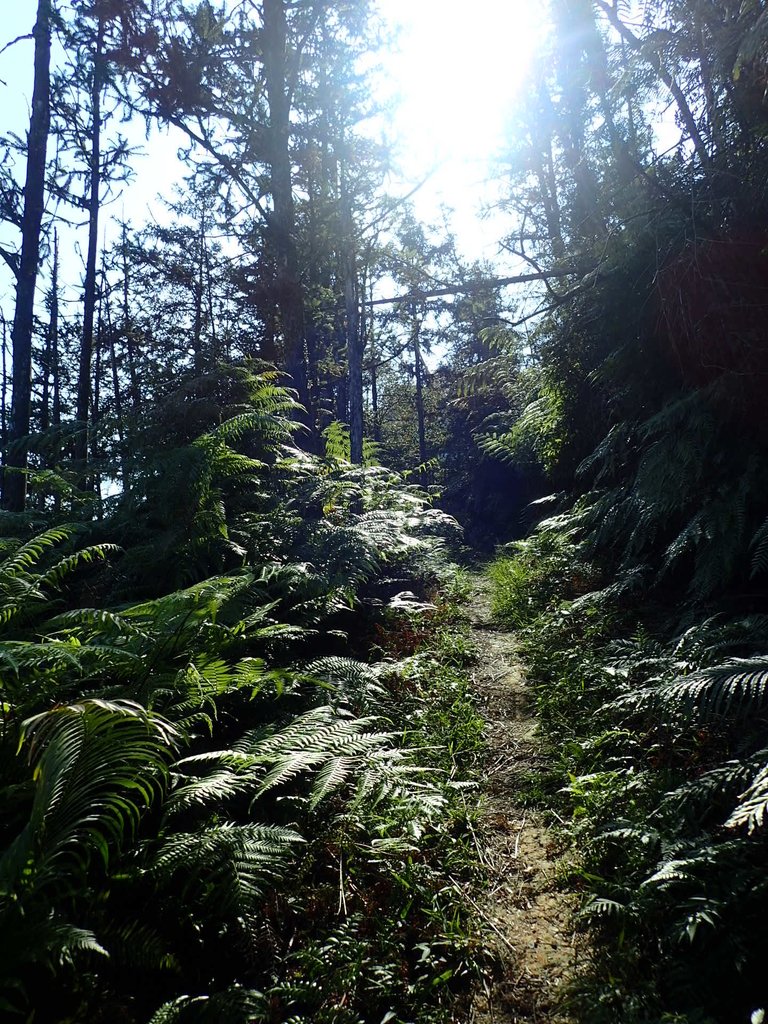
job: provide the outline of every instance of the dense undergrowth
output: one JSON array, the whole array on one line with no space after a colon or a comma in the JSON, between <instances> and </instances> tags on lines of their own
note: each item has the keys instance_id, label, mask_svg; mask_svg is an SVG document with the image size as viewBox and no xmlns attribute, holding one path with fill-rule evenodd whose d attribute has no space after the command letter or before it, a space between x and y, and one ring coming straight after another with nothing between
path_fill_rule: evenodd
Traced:
<instances>
[{"instance_id":1,"label":"dense undergrowth","mask_svg":"<svg viewBox=\"0 0 768 1024\"><path fill-rule=\"evenodd\" d=\"M768 703L768 621L764 615L699 614L690 606L661 606L661 590L641 600L595 562L572 513L551 520L491 566L497 617L518 629L551 758L551 775L531 781L530 797L555 810L568 842L564 882L582 895L579 920L590 932L593 956L571 991L570 1009L579 1020L609 1024L656 1024L670 1022L734 1024L759 1019L768 999L765 977L767 892L766 874L768 787L765 708Z\"/></svg>"},{"instance_id":2,"label":"dense undergrowth","mask_svg":"<svg viewBox=\"0 0 768 1024\"><path fill-rule=\"evenodd\" d=\"M457 528L420 490L380 467L355 468L336 456L316 458L293 448L292 398L271 376L232 370L227 387L247 392L247 411L231 406L193 437L179 437L177 450L148 455L107 516L63 525L74 506L61 498L27 517L5 517L0 568L0 669L2 677L0 828L0 1012L5 1020L165 1023L190 1021L436 1024L453 1019L479 968L479 945L459 891L473 873L466 828L481 737L464 670L472 655L456 614L461 587L446 555Z\"/></svg>"}]
</instances>

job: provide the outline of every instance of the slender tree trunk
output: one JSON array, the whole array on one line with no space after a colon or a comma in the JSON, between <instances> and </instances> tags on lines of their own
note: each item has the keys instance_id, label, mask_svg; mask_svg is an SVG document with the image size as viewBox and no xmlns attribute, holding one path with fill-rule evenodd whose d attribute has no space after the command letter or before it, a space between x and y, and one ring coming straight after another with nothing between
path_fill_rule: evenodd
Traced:
<instances>
[{"instance_id":1,"label":"slender tree trunk","mask_svg":"<svg viewBox=\"0 0 768 1024\"><path fill-rule=\"evenodd\" d=\"M363 369L364 342L360 322L360 310L354 223L347 183L344 175L341 198L342 210L342 228L344 251L344 299L346 319L347 359L348 367L350 446L350 459L353 464L361 465L363 461Z\"/></svg>"},{"instance_id":2,"label":"slender tree trunk","mask_svg":"<svg viewBox=\"0 0 768 1024\"><path fill-rule=\"evenodd\" d=\"M299 278L295 234L295 211L293 197L290 146L290 102L287 86L287 27L284 0L263 0L263 56L266 90L269 109L269 158L273 210L269 220L268 234L276 267L277 279L275 283L285 349L285 368L292 378L301 402L306 405L308 400L305 351L303 296Z\"/></svg>"},{"instance_id":3,"label":"slender tree trunk","mask_svg":"<svg viewBox=\"0 0 768 1024\"><path fill-rule=\"evenodd\" d=\"M210 361L212 366L215 366L220 357L215 313L213 289L212 264L210 252L206 244L204 254L205 260L206 282L206 302L209 327L211 338L211 346Z\"/></svg>"},{"instance_id":4,"label":"slender tree trunk","mask_svg":"<svg viewBox=\"0 0 768 1024\"><path fill-rule=\"evenodd\" d=\"M131 323L129 298L130 294L130 281L126 225L123 223L122 230L123 284L123 332L127 357L130 386L131 404L135 412L140 409L141 396L136 365L136 358L133 332Z\"/></svg>"},{"instance_id":5,"label":"slender tree trunk","mask_svg":"<svg viewBox=\"0 0 768 1024\"><path fill-rule=\"evenodd\" d=\"M61 391L59 345L59 318L58 295L55 296L55 317L52 321L52 338L51 361L52 383L52 425L58 428L61 424Z\"/></svg>"},{"instance_id":6,"label":"slender tree trunk","mask_svg":"<svg viewBox=\"0 0 768 1024\"><path fill-rule=\"evenodd\" d=\"M412 330L412 343L415 367L415 381L417 424L419 452L419 462L422 466L427 460L427 452L425 426L423 368L420 340L421 321L418 317L414 319ZM422 471L422 481L424 483L425 471Z\"/></svg>"},{"instance_id":7,"label":"slender tree trunk","mask_svg":"<svg viewBox=\"0 0 768 1024\"><path fill-rule=\"evenodd\" d=\"M110 303L107 297L105 312L106 326L109 343L109 352L117 433L118 437L122 486L124 495L128 495L130 488L130 479L127 462L125 442L125 428L123 410L123 401L119 378L117 354L115 341L117 333L112 320Z\"/></svg>"},{"instance_id":8,"label":"slender tree trunk","mask_svg":"<svg viewBox=\"0 0 768 1024\"><path fill-rule=\"evenodd\" d=\"M547 128L554 123L554 112L551 97L546 85L542 80L538 88L539 105L542 124L533 124L531 128L534 145L538 159L536 170L539 181L548 235L554 257L559 260L565 256L565 247L562 235L562 220L559 202L554 164L552 132Z\"/></svg>"},{"instance_id":9,"label":"slender tree trunk","mask_svg":"<svg viewBox=\"0 0 768 1024\"><path fill-rule=\"evenodd\" d=\"M111 327L108 326L110 351L110 361L114 399L116 422L116 427L119 439L122 444L124 431L123 416L122 398L119 380L114 333Z\"/></svg>"},{"instance_id":10,"label":"slender tree trunk","mask_svg":"<svg viewBox=\"0 0 768 1024\"><path fill-rule=\"evenodd\" d=\"M58 279L58 233L54 231L54 247L53 270L51 286L50 332L51 348L52 403L51 416L52 425L56 430L56 434L52 457L52 464L58 468L61 456L61 440L59 430L61 423L61 392L59 346L59 302ZM57 490L54 495L54 511L58 514L61 509L61 495Z\"/></svg>"},{"instance_id":11,"label":"slender tree trunk","mask_svg":"<svg viewBox=\"0 0 768 1024\"><path fill-rule=\"evenodd\" d=\"M374 440L379 443L381 439L380 417L379 419L378 372L375 321L375 320L371 307L368 314L370 354L372 430ZM369 280L368 289L368 300L373 300L373 282ZM366 303L366 310L369 304Z\"/></svg>"},{"instance_id":12,"label":"slender tree trunk","mask_svg":"<svg viewBox=\"0 0 768 1024\"><path fill-rule=\"evenodd\" d=\"M197 275L193 288L194 310L193 339L193 353L194 373L199 376L204 372L204 363L202 347L203 313L204 283L204 220L201 220L198 253Z\"/></svg>"},{"instance_id":13,"label":"slender tree trunk","mask_svg":"<svg viewBox=\"0 0 768 1024\"><path fill-rule=\"evenodd\" d=\"M702 167L708 168L711 162L709 154L685 95L673 76L664 66L661 57L657 52L645 45L641 39L622 21L617 12L606 0L593 0L628 45L642 54L667 88L675 101L681 119L687 130Z\"/></svg>"},{"instance_id":14,"label":"slender tree trunk","mask_svg":"<svg viewBox=\"0 0 768 1024\"><path fill-rule=\"evenodd\" d=\"M22 228L22 245L17 284L15 313L12 334L13 356L13 374L9 441L12 446L6 457L6 466L14 471L3 475L4 505L11 511L23 512L26 498L27 445L24 441L30 430L32 342L34 301L39 259L40 237L44 204L46 156L50 122L50 96L51 0L39 0L33 36L35 40L33 97L28 140Z\"/></svg>"},{"instance_id":15,"label":"slender tree trunk","mask_svg":"<svg viewBox=\"0 0 768 1024\"><path fill-rule=\"evenodd\" d=\"M714 157L724 149L720 124L720 120L713 80L711 64L707 50L705 31L700 13L696 12L694 16L696 30L695 34L698 47L698 60L700 76L706 105L706 116L712 153Z\"/></svg>"},{"instance_id":16,"label":"slender tree trunk","mask_svg":"<svg viewBox=\"0 0 768 1024\"><path fill-rule=\"evenodd\" d=\"M347 423L349 418L348 384L349 380L348 367L346 367L347 349L347 333L345 317L342 313L337 313L334 319L333 350L334 361L337 367L341 368L341 372L337 372L335 384L335 417L338 421ZM333 389L333 380L331 385Z\"/></svg>"},{"instance_id":17,"label":"slender tree trunk","mask_svg":"<svg viewBox=\"0 0 768 1024\"><path fill-rule=\"evenodd\" d=\"M87 483L97 497L97 517L102 519L101 486L101 475L97 467L100 455L99 446L99 433L98 428L101 416L101 383L103 336L103 321L102 312L103 304L104 282L102 278L102 287L100 291L98 319L96 324L94 352L93 406L91 416L92 429L89 436L90 442L89 460L92 468L92 473Z\"/></svg>"},{"instance_id":18,"label":"slender tree trunk","mask_svg":"<svg viewBox=\"0 0 768 1024\"><path fill-rule=\"evenodd\" d=\"M43 360L43 368L42 395L40 421L41 431L47 431L50 426L50 391L54 344L58 333L58 232L54 229L54 240L49 307L49 321L45 339L45 348Z\"/></svg>"},{"instance_id":19,"label":"slender tree trunk","mask_svg":"<svg viewBox=\"0 0 768 1024\"><path fill-rule=\"evenodd\" d=\"M83 324L78 377L76 417L80 425L75 448L75 458L83 463L83 478L88 457L88 430L91 395L91 367L93 354L95 310L97 297L96 270L100 200L101 170L101 102L105 24L103 17L99 17L93 64L93 78L91 92L91 111L92 115L91 146L89 165L89 231L84 290Z\"/></svg>"},{"instance_id":20,"label":"slender tree trunk","mask_svg":"<svg viewBox=\"0 0 768 1024\"><path fill-rule=\"evenodd\" d=\"M354 254L350 253L347 258L347 267L344 286L347 334L347 353L349 376L350 455L351 461L355 464L363 464L363 347L359 319L359 309Z\"/></svg>"},{"instance_id":21,"label":"slender tree trunk","mask_svg":"<svg viewBox=\"0 0 768 1024\"><path fill-rule=\"evenodd\" d=\"M7 440L7 418L6 399L8 383L7 368L7 322L4 316L0 310L0 317L2 320L2 394L0 397L0 438L4 451Z\"/></svg>"}]
</instances>

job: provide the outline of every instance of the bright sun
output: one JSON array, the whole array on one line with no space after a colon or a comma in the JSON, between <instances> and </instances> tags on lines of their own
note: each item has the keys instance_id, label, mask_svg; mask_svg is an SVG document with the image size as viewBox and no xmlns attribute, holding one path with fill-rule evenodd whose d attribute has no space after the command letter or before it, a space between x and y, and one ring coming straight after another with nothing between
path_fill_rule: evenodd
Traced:
<instances>
[{"instance_id":1,"label":"bright sun","mask_svg":"<svg viewBox=\"0 0 768 1024\"><path fill-rule=\"evenodd\" d=\"M402 26L399 50L386 61L403 97L397 120L407 151L402 154L407 163L424 167L442 160L486 163L502 142L506 116L525 75L543 23L543 4L528 0L381 0L381 10L389 20Z\"/></svg>"},{"instance_id":2,"label":"bright sun","mask_svg":"<svg viewBox=\"0 0 768 1024\"><path fill-rule=\"evenodd\" d=\"M456 210L451 223L472 255L490 255L487 245L491 232L477 218L478 207L491 198L488 182L495 156L503 149L507 118L545 28L544 0L380 0L380 10L393 25L401 26L398 49L387 57L385 67L401 98L394 124L400 141L397 159L405 178L414 182L433 172L430 182L415 199L418 214L433 218L442 202Z\"/></svg>"}]
</instances>

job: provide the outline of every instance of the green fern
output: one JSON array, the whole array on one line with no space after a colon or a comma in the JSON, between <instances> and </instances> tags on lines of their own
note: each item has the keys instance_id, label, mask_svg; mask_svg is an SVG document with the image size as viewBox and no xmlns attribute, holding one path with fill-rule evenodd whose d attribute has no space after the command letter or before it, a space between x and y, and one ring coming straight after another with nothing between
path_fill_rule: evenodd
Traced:
<instances>
[{"instance_id":1,"label":"green fern","mask_svg":"<svg viewBox=\"0 0 768 1024\"><path fill-rule=\"evenodd\" d=\"M148 1024L220 1024L223 1020L231 1024L250 1024L269 1012L270 1001L268 995L238 986L233 986L223 992L194 996L188 995L180 996L166 1003L153 1014Z\"/></svg>"},{"instance_id":2,"label":"green fern","mask_svg":"<svg viewBox=\"0 0 768 1024\"><path fill-rule=\"evenodd\" d=\"M768 764L764 763L763 767L751 781L745 791L741 794L737 805L726 822L726 827L735 828L746 825L750 833L760 830L764 827L768 816ZM761 751L761 758L764 762L768 756L768 751Z\"/></svg>"},{"instance_id":3,"label":"green fern","mask_svg":"<svg viewBox=\"0 0 768 1024\"><path fill-rule=\"evenodd\" d=\"M306 669L307 675L325 682L333 688L339 701L348 705L356 712L372 711L376 713L382 710L384 705L383 697L387 694L379 681L378 673L372 666L352 659L337 656L322 658L310 663Z\"/></svg>"},{"instance_id":4,"label":"green fern","mask_svg":"<svg viewBox=\"0 0 768 1024\"><path fill-rule=\"evenodd\" d=\"M741 823L740 810L744 796L744 790L748 793L759 782L760 770L768 758L768 750L762 750L743 760L730 760L706 772L665 795L659 809L660 813L672 821L684 820L699 826L713 815L721 821L723 808L732 807L741 793L738 805L729 818L727 824Z\"/></svg>"},{"instance_id":5,"label":"green fern","mask_svg":"<svg viewBox=\"0 0 768 1024\"><path fill-rule=\"evenodd\" d=\"M73 705L59 707L36 716L24 723L22 738L35 785L34 798L28 823L0 858L0 875L9 889L47 884L63 885L67 870L82 869L94 853L107 864L110 852L120 846L124 838L134 833L142 814L164 790L169 764L178 736L171 725L132 703L90 700Z\"/></svg>"},{"instance_id":6,"label":"green fern","mask_svg":"<svg viewBox=\"0 0 768 1024\"><path fill-rule=\"evenodd\" d=\"M749 659L734 659L724 664L706 670L693 677L678 680L661 688L659 692L662 701L678 707L694 709L703 718L726 717L730 720L740 720L758 713L768 705L768 660L761 658Z\"/></svg>"},{"instance_id":7,"label":"green fern","mask_svg":"<svg viewBox=\"0 0 768 1024\"><path fill-rule=\"evenodd\" d=\"M752 539L750 546L753 550L751 569L751 578L764 573L768 570L768 516L760 527L755 533Z\"/></svg>"},{"instance_id":8,"label":"green fern","mask_svg":"<svg viewBox=\"0 0 768 1024\"><path fill-rule=\"evenodd\" d=\"M369 731L376 719L366 718L353 718L341 710L326 706L317 708L296 718L287 726L275 734L262 740L253 747L253 756L266 767L266 772L256 791L256 799L277 787L283 786L301 776L309 773L315 777L309 793L310 806L315 806L349 781L359 781L360 773L369 769L374 753L383 750L391 750L392 734Z\"/></svg>"},{"instance_id":9,"label":"green fern","mask_svg":"<svg viewBox=\"0 0 768 1024\"><path fill-rule=\"evenodd\" d=\"M253 824L241 825L225 822L191 832L176 832L164 841L152 860L150 869L162 886L180 878L184 900L209 903L216 916L247 914L285 873L295 858L297 845L305 840L293 830L272 825Z\"/></svg>"},{"instance_id":10,"label":"green fern","mask_svg":"<svg viewBox=\"0 0 768 1024\"><path fill-rule=\"evenodd\" d=\"M768 703L768 663L765 658L734 659L690 675L676 678L670 682L661 682L637 690L607 705L607 709L642 711L652 708L665 708L704 720L719 719L734 725L764 710Z\"/></svg>"}]
</instances>

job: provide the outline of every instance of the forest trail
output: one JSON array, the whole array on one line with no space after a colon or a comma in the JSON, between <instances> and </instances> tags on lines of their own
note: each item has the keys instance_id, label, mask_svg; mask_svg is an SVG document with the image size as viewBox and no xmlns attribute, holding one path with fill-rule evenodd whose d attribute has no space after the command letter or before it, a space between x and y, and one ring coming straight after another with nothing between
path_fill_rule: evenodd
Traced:
<instances>
[{"instance_id":1,"label":"forest trail","mask_svg":"<svg viewBox=\"0 0 768 1024\"><path fill-rule=\"evenodd\" d=\"M578 949L571 922L572 902L557 888L554 837L539 813L523 806L519 784L543 763L535 733L537 725L522 669L516 657L513 634L499 630L492 621L488 579L474 576L473 593L468 610L479 657L473 680L486 723L487 759L485 763L478 846L490 882L478 908L491 930L500 968L487 990L476 995L471 1011L470 1024L567 1024L568 1017L556 1009L563 987L570 974Z\"/></svg>"}]
</instances>

